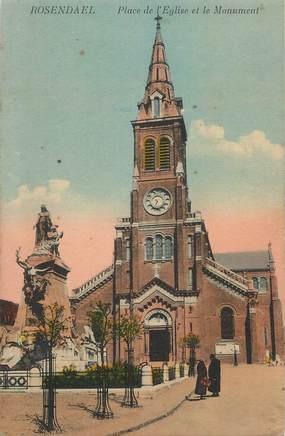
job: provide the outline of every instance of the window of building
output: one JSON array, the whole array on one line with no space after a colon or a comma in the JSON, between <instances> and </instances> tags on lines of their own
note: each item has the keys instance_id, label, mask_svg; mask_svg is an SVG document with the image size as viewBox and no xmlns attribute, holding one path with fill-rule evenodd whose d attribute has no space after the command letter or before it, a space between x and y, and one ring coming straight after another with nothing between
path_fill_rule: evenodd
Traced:
<instances>
[{"instance_id":1,"label":"window of building","mask_svg":"<svg viewBox=\"0 0 285 436\"><path fill-rule=\"evenodd\" d=\"M172 238L170 236L166 236L165 241L165 258L168 259L172 258L173 256L173 249Z\"/></svg>"},{"instance_id":2,"label":"window of building","mask_svg":"<svg viewBox=\"0 0 285 436\"><path fill-rule=\"evenodd\" d=\"M130 260L130 240L128 239L126 239L126 260Z\"/></svg>"},{"instance_id":3,"label":"window of building","mask_svg":"<svg viewBox=\"0 0 285 436\"><path fill-rule=\"evenodd\" d=\"M188 242L188 259L191 259L193 255L193 237L190 235L188 235L187 244Z\"/></svg>"},{"instance_id":4,"label":"window of building","mask_svg":"<svg viewBox=\"0 0 285 436\"><path fill-rule=\"evenodd\" d=\"M156 170L155 169L155 141L151 138L147 138L144 145L144 166L145 170L152 171Z\"/></svg>"},{"instance_id":5,"label":"window of building","mask_svg":"<svg viewBox=\"0 0 285 436\"><path fill-rule=\"evenodd\" d=\"M158 259L162 259L163 257L163 237L160 235L156 235L155 238L155 258Z\"/></svg>"},{"instance_id":6,"label":"window of building","mask_svg":"<svg viewBox=\"0 0 285 436\"><path fill-rule=\"evenodd\" d=\"M156 80L159 81L159 68L157 68L156 71Z\"/></svg>"},{"instance_id":7,"label":"window of building","mask_svg":"<svg viewBox=\"0 0 285 436\"><path fill-rule=\"evenodd\" d=\"M266 277L260 277L259 284L259 290L262 292L266 292L267 290L267 281Z\"/></svg>"},{"instance_id":8,"label":"window of building","mask_svg":"<svg viewBox=\"0 0 285 436\"><path fill-rule=\"evenodd\" d=\"M223 307L221 311L221 338L224 339L233 339L234 337L234 314L233 310L229 307Z\"/></svg>"},{"instance_id":9,"label":"window of building","mask_svg":"<svg viewBox=\"0 0 285 436\"><path fill-rule=\"evenodd\" d=\"M146 241L146 245L145 243L146 249L146 260L152 260L153 258L154 251L153 248L153 239L151 238L147 238Z\"/></svg>"},{"instance_id":10,"label":"window of building","mask_svg":"<svg viewBox=\"0 0 285 436\"><path fill-rule=\"evenodd\" d=\"M155 97L153 100L153 116L156 117L160 117L160 105L161 103L159 97Z\"/></svg>"},{"instance_id":11,"label":"window of building","mask_svg":"<svg viewBox=\"0 0 285 436\"><path fill-rule=\"evenodd\" d=\"M252 278L253 288L259 291L260 292L266 292L267 290L267 278L265 277L254 277Z\"/></svg>"},{"instance_id":12,"label":"window of building","mask_svg":"<svg viewBox=\"0 0 285 436\"><path fill-rule=\"evenodd\" d=\"M169 138L165 137L163 137L160 139L159 146L159 166L160 170L166 170L170 169L170 142Z\"/></svg>"},{"instance_id":13,"label":"window of building","mask_svg":"<svg viewBox=\"0 0 285 436\"><path fill-rule=\"evenodd\" d=\"M147 237L145 241L145 260L168 260L173 258L173 238L170 236L164 236L159 234L152 237Z\"/></svg>"},{"instance_id":14,"label":"window of building","mask_svg":"<svg viewBox=\"0 0 285 436\"><path fill-rule=\"evenodd\" d=\"M188 276L187 283L189 288L192 288L193 282L193 270L194 269L190 268L188 270Z\"/></svg>"}]
</instances>

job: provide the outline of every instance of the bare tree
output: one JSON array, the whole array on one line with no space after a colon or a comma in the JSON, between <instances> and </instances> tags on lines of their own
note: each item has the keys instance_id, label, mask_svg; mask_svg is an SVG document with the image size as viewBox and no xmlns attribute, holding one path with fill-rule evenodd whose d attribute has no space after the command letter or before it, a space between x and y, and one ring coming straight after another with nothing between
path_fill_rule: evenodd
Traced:
<instances>
[{"instance_id":1,"label":"bare tree","mask_svg":"<svg viewBox=\"0 0 285 436\"><path fill-rule=\"evenodd\" d=\"M36 340L41 343L41 344L44 349L46 359L45 364L44 397L43 395L43 419L41 423L41 430L50 432L56 430L60 430L56 415L56 397L55 374L55 369L53 353L53 349L59 345L63 345L66 340L66 333L70 319L64 316L64 307L55 303L44 307L42 313L37 322L37 327Z\"/></svg>"},{"instance_id":2,"label":"bare tree","mask_svg":"<svg viewBox=\"0 0 285 436\"><path fill-rule=\"evenodd\" d=\"M124 398L121 404L124 407L132 407L130 408L138 407L138 402L135 395L134 390L134 385L135 369L133 363L133 344L136 339L140 337L141 327L141 323L138 318L131 314L130 317L122 317L119 325L116 330L119 337L122 338L126 345L127 349L127 363L126 367L125 388L125 393Z\"/></svg>"},{"instance_id":3,"label":"bare tree","mask_svg":"<svg viewBox=\"0 0 285 436\"><path fill-rule=\"evenodd\" d=\"M89 337L89 342L94 344L99 348L101 360L101 368L98 368L97 373L99 377L99 383L97 391L97 403L95 413L95 417L103 419L113 417L113 413L110 407L108 397L107 369L105 366L105 355L108 343L113 339L113 332L114 328L111 305L110 304L99 301L93 310L89 312L90 326L94 336L95 342Z\"/></svg>"}]
</instances>

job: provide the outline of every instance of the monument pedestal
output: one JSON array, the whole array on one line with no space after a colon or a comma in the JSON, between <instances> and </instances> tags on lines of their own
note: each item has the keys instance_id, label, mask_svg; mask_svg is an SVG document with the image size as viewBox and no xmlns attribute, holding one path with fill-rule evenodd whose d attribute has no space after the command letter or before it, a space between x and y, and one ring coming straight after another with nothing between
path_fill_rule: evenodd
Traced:
<instances>
[{"instance_id":1,"label":"monument pedestal","mask_svg":"<svg viewBox=\"0 0 285 436\"><path fill-rule=\"evenodd\" d=\"M61 258L52 254L40 254L34 253L26 259L25 263L32 272L35 271L33 278L34 283L43 283L45 280L47 284L43 295L35 292L32 296L28 295L24 284L22 300L19 307L15 323L11 331L7 336L7 340L2 352L0 363L13 367L20 361L28 347L33 343L37 330L38 316L46 307L56 303L63 307L64 319L66 320L64 333L65 343L56 347L53 352L57 357L56 367L59 372L63 366L68 366L72 364L81 370L84 365L80 359L79 354L74 341L74 337L72 325L72 319L68 294L67 281L67 275L70 271L67 265L63 262Z\"/></svg>"}]
</instances>

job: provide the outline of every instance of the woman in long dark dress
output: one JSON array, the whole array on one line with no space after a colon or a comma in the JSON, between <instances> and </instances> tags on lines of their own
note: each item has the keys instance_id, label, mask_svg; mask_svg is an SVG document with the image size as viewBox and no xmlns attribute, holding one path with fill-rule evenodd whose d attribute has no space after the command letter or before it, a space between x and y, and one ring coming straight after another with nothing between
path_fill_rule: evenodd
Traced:
<instances>
[{"instance_id":1,"label":"woman in long dark dress","mask_svg":"<svg viewBox=\"0 0 285 436\"><path fill-rule=\"evenodd\" d=\"M197 377L195 390L195 394L199 395L201 399L205 399L206 395L207 387L207 369L205 364L203 360L199 360L198 362L197 369Z\"/></svg>"},{"instance_id":2,"label":"woman in long dark dress","mask_svg":"<svg viewBox=\"0 0 285 436\"><path fill-rule=\"evenodd\" d=\"M221 374L220 363L219 359L216 358L214 354L211 354L210 357L211 362L208 369L209 379L210 385L208 389L213 395L211 396L216 397L220 396L219 395L220 389Z\"/></svg>"}]
</instances>

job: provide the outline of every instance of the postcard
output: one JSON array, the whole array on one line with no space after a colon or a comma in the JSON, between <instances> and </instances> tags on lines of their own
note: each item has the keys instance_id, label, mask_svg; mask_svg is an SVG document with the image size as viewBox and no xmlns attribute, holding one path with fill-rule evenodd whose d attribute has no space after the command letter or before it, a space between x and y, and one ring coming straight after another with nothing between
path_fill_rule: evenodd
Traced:
<instances>
[{"instance_id":1,"label":"postcard","mask_svg":"<svg viewBox=\"0 0 285 436\"><path fill-rule=\"evenodd\" d=\"M62 431L68 434L138 434L165 436L195 436L264 436L284 434L284 409L284 283L284 42L283 1L209 0L162 1L146 0L59 0L1 0L1 195L0 232L1 237L0 292L0 402L4 412L0 426L0 435L32 434L36 431ZM55 341L42 335L49 315L67 323ZM110 330L108 334L98 328L98 312ZM40 336L47 349L35 344ZM57 396L49 394L56 384Z\"/></svg>"}]
</instances>

